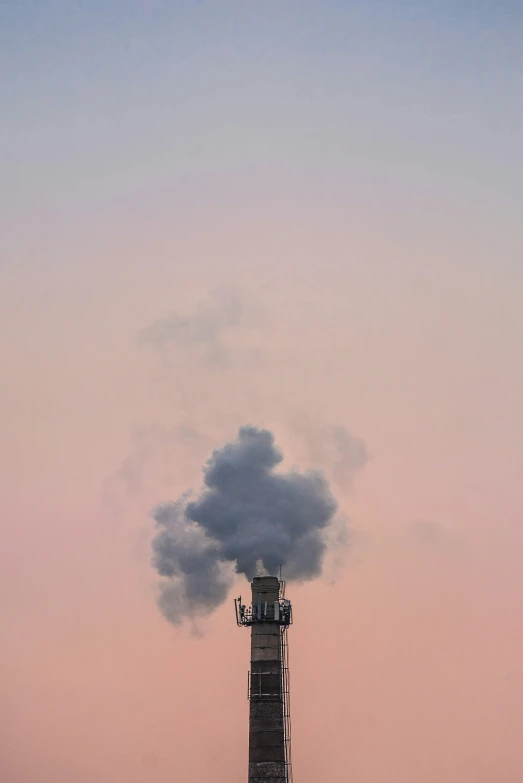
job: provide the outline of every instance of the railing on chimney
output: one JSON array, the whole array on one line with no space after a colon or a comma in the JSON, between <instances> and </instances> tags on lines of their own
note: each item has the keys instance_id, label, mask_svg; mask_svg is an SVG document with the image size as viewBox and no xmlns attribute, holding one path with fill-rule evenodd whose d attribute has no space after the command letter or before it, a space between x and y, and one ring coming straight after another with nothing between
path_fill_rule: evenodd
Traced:
<instances>
[{"instance_id":1,"label":"railing on chimney","mask_svg":"<svg viewBox=\"0 0 523 783\"><path fill-rule=\"evenodd\" d=\"M289 600L281 599L271 604L261 601L257 604L253 604L249 607L243 604L241 596L235 600L236 617L238 626L251 626L255 624L267 622L277 622L283 627L288 627L292 622L292 608Z\"/></svg>"}]
</instances>

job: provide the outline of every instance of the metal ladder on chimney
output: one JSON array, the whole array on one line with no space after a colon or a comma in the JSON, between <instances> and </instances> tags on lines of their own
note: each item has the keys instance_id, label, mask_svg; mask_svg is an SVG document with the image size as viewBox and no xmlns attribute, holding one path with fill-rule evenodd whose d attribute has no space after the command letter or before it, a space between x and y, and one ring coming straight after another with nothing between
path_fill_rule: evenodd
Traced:
<instances>
[{"instance_id":1,"label":"metal ladder on chimney","mask_svg":"<svg viewBox=\"0 0 523 783\"><path fill-rule=\"evenodd\" d=\"M282 627L280 633L281 657L281 688L283 700L284 749L285 753L285 777L286 783L292 783L291 748L291 727L290 704L289 674L288 653L287 628Z\"/></svg>"}]
</instances>

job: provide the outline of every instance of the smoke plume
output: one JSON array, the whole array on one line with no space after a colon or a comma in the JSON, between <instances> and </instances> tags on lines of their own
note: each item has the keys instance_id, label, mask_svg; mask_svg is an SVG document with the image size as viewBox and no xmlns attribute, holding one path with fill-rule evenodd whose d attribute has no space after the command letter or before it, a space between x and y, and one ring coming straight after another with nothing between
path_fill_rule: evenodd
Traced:
<instances>
[{"instance_id":1,"label":"smoke plume","mask_svg":"<svg viewBox=\"0 0 523 783\"><path fill-rule=\"evenodd\" d=\"M214 452L204 467L204 486L197 495L185 494L175 502L158 506L153 513L158 529L152 543L153 564L161 578L159 606L168 620L176 624L185 618L209 614L225 599L237 572L250 579L258 573L276 575L281 565L286 579L310 579L320 574L337 506L336 502L322 473L315 471L300 472L296 470L284 473L275 471L283 458L271 432L249 426L240 428L237 438Z\"/></svg>"}]
</instances>

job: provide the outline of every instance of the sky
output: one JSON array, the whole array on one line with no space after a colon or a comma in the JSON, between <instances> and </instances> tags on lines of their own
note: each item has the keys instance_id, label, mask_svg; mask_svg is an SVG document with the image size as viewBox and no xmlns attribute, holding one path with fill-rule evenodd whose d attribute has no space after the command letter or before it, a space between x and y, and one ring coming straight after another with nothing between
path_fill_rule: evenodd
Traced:
<instances>
[{"instance_id":1,"label":"sky","mask_svg":"<svg viewBox=\"0 0 523 783\"><path fill-rule=\"evenodd\" d=\"M0 776L3 783L244 782L247 774L249 637L235 622L232 597L249 589L244 579L213 616L175 629L160 615L149 547L154 531L151 508L201 484L204 460L246 424L271 428L285 455L284 466L323 470L350 526L350 544L334 551L320 580L288 586L296 621L289 632L294 776L299 783L519 783L523 772L523 580L522 237L520 211L523 195L523 6L510 0L368 0L364 2L97 0L0 2L0 290L2 381L0 604ZM342 459L333 434L341 431L365 443L366 465ZM189 328L164 330L181 319Z\"/></svg>"}]
</instances>

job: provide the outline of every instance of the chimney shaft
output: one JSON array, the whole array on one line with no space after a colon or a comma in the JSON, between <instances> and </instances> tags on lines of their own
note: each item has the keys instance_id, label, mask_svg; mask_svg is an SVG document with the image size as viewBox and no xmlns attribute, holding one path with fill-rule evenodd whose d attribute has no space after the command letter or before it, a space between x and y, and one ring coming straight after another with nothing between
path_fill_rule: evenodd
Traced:
<instances>
[{"instance_id":1,"label":"chimney shaft","mask_svg":"<svg viewBox=\"0 0 523 783\"><path fill-rule=\"evenodd\" d=\"M249 729L249 783L289 783L290 779L288 698L286 654L286 632L291 619L291 604L283 599L282 590L283 584L275 577L255 577L252 583L252 603L249 609L241 604L241 598L237 602L237 614L239 625L251 625L251 668L249 676L250 720Z\"/></svg>"}]
</instances>

